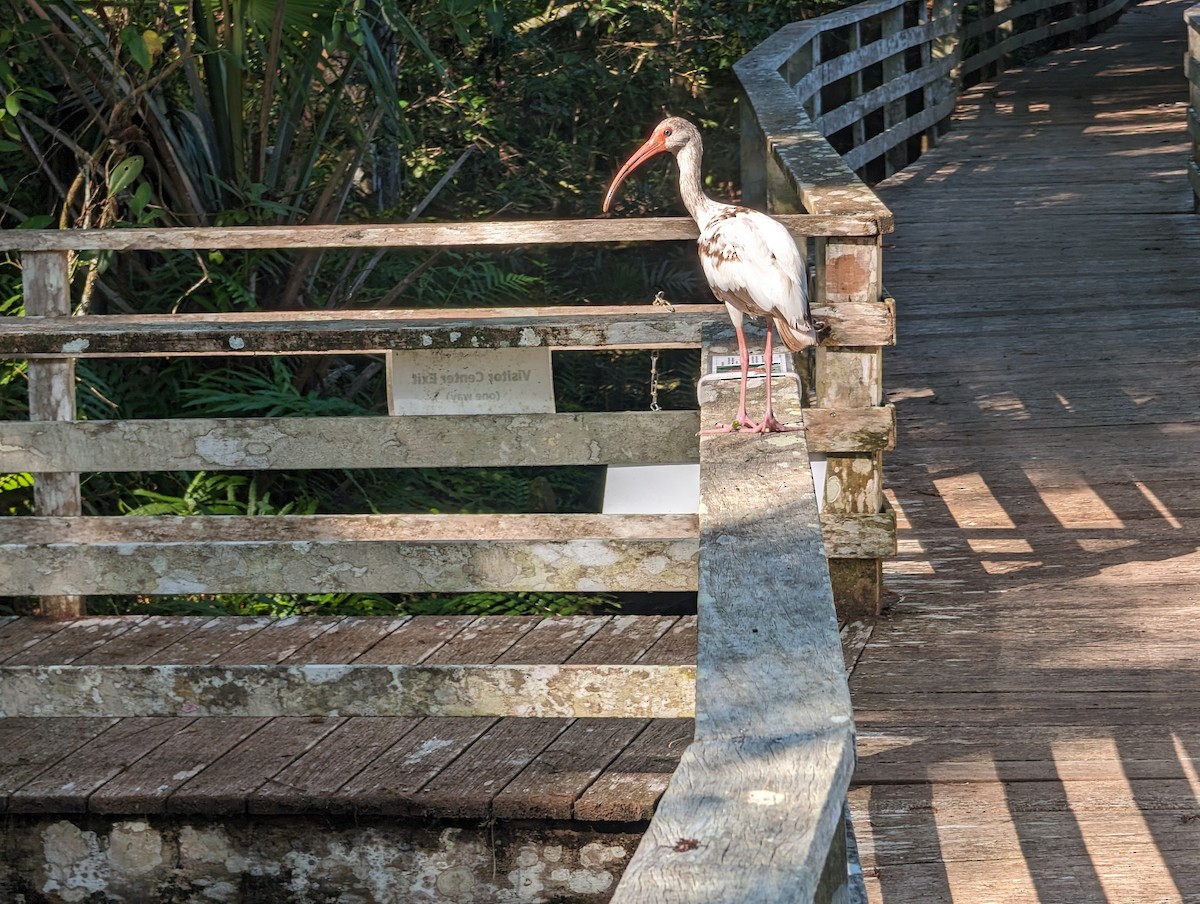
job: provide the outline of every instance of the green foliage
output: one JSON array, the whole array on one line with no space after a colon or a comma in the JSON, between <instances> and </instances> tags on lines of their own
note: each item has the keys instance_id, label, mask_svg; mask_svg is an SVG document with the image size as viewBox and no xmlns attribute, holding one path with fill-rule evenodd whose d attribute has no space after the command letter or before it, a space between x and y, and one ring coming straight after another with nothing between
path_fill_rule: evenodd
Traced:
<instances>
[{"instance_id":1,"label":"green foliage","mask_svg":"<svg viewBox=\"0 0 1200 904\"><path fill-rule=\"evenodd\" d=\"M32 492L34 480L32 474L25 473L0 474L0 516L7 516L27 514L32 514Z\"/></svg>"},{"instance_id":2,"label":"green foliage","mask_svg":"<svg viewBox=\"0 0 1200 904\"><path fill-rule=\"evenodd\" d=\"M134 599L113 597L95 598L89 601L89 611L99 615L179 615L212 616L227 615L285 617L311 615L366 616L449 615L567 616L620 609L620 602L605 594L557 594L528 592L524 593L488 593L409 595L354 594L260 595L255 594L145 598ZM0 597L0 614L18 614L19 609L10 605L8 611Z\"/></svg>"},{"instance_id":3,"label":"green foliage","mask_svg":"<svg viewBox=\"0 0 1200 904\"><path fill-rule=\"evenodd\" d=\"M242 516L304 514L314 514L316 507L312 499L296 498L281 506L273 505L270 494L262 490L256 478L238 474L199 472L191 476L181 494L175 495L139 488L132 489L132 496L145 501L138 506L122 505L122 513L134 516L172 515L183 516L212 515L238 515Z\"/></svg>"},{"instance_id":4,"label":"green foliage","mask_svg":"<svg viewBox=\"0 0 1200 904\"><path fill-rule=\"evenodd\" d=\"M403 604L404 613L414 615L536 615L543 616L556 615L565 616L591 613L599 609L615 609L619 605L612 597L602 594L559 594L523 592L510 593L435 594L411 598Z\"/></svg>"}]
</instances>

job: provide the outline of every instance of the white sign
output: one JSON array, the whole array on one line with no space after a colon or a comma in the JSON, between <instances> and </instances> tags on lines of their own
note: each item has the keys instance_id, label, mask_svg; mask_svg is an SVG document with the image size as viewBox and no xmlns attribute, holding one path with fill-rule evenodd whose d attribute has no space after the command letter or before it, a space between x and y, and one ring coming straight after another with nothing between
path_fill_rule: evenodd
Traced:
<instances>
[{"instance_id":1,"label":"white sign","mask_svg":"<svg viewBox=\"0 0 1200 904\"><path fill-rule=\"evenodd\" d=\"M740 376L741 361L739 355L713 355L710 359L710 374L718 376ZM784 352L772 352L772 375L793 372L793 368L790 353ZM749 353L749 368L763 368L765 358L764 353Z\"/></svg>"},{"instance_id":2,"label":"white sign","mask_svg":"<svg viewBox=\"0 0 1200 904\"><path fill-rule=\"evenodd\" d=\"M700 478L700 464L669 464L665 465L608 466L602 512L606 514L696 514L699 510Z\"/></svg>"},{"instance_id":3,"label":"white sign","mask_svg":"<svg viewBox=\"0 0 1200 904\"><path fill-rule=\"evenodd\" d=\"M388 357L389 410L392 415L441 415L551 413L555 411L550 348L414 350L393 350Z\"/></svg>"}]
</instances>

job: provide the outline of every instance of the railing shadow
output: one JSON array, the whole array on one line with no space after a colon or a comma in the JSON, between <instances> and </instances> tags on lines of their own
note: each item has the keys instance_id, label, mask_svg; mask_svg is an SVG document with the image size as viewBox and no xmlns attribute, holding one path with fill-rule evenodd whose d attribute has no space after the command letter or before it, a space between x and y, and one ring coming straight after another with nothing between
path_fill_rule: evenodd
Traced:
<instances>
[{"instance_id":1,"label":"railing shadow","mask_svg":"<svg viewBox=\"0 0 1200 904\"><path fill-rule=\"evenodd\" d=\"M861 658L851 683L860 735L857 805L870 816L868 872L883 903L919 900L1078 902L1189 901L1195 897L1200 826L1199 630L1193 627L1200 590L1200 501L1194 476L1200 417L1192 400L1200 386L1194 308L1195 262L1200 226L1189 214L1182 129L1161 124L1183 97L1168 73L1183 54L1183 28L1152 40L1146 18L1178 19L1184 4L1165 1L1130 10L1131 30L1109 31L1078 52L1045 58L969 95L942 147L881 188L899 223L889 289L906 303L888 377L900 431L887 475L898 517L900 553L885 577L894 599ZM1085 66L1084 82L1067 78Z\"/></svg>"}]
</instances>

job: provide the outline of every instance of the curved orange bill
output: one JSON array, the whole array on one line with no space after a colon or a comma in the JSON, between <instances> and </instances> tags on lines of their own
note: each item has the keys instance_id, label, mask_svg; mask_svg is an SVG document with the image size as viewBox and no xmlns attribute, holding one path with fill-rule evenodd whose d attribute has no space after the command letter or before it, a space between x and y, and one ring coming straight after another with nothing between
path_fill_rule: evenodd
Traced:
<instances>
[{"instance_id":1,"label":"curved orange bill","mask_svg":"<svg viewBox=\"0 0 1200 904\"><path fill-rule=\"evenodd\" d=\"M620 185L630 173L648 159L666 150L666 142L664 137L656 130L655 134L638 149L621 168L612 182L604 199L602 210L607 213L616 192Z\"/></svg>"}]
</instances>

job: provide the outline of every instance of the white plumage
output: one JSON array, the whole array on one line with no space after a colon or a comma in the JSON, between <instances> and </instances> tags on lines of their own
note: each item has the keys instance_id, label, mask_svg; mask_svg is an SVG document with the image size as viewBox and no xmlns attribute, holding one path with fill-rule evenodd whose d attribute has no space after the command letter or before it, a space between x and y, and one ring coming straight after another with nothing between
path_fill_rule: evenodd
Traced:
<instances>
[{"instance_id":1,"label":"white plumage","mask_svg":"<svg viewBox=\"0 0 1200 904\"><path fill-rule=\"evenodd\" d=\"M661 122L647 141L634 153L614 178L604 201L606 212L617 189L626 176L647 159L665 151L675 155L679 169L679 189L683 202L700 229L698 251L703 270L715 296L726 304L737 335L741 360L740 408L734 423L708 432L727 432L744 428L756 432L787 430L774 418L771 397L772 324L787 348L794 352L814 345L818 339L809 315L806 269L802 252L784 226L761 212L712 200L703 191L701 177L702 143L699 131L688 121L674 116ZM767 403L763 420L755 424L746 415L746 388L748 377L748 357L742 323L747 314L768 319L765 354Z\"/></svg>"}]
</instances>

